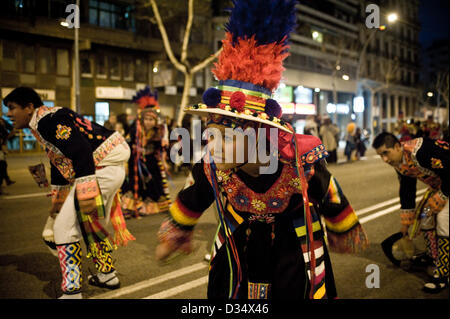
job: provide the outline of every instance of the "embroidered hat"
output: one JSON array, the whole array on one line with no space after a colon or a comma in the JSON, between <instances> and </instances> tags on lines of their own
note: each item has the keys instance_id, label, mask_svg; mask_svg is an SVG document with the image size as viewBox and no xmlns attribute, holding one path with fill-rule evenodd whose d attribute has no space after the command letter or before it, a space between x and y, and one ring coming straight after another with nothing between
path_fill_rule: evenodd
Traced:
<instances>
[{"instance_id":1,"label":"embroidered hat","mask_svg":"<svg viewBox=\"0 0 450 319\"><path fill-rule=\"evenodd\" d=\"M222 42L223 49L212 71L219 83L217 87L210 88L205 91L202 98L203 102L186 108L186 113L202 116L211 115L232 117L248 121L255 121L275 127L287 132L293 132L292 127L281 119L282 110L278 102L271 98L272 93L279 85L284 68L282 62L288 55L288 37L295 25L296 18L295 7L296 0L233 0L234 5L228 22L225 26L226 34L225 38Z\"/></svg>"}]
</instances>

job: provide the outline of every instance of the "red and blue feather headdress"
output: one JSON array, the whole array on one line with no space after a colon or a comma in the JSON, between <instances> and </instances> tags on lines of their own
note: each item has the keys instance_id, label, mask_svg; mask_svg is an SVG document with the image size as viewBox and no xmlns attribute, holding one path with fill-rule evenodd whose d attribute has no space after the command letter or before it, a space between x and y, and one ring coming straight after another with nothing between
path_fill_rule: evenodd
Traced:
<instances>
[{"instance_id":1,"label":"red and blue feather headdress","mask_svg":"<svg viewBox=\"0 0 450 319\"><path fill-rule=\"evenodd\" d=\"M144 89L137 91L135 96L133 96L132 101L138 105L139 110L142 110L146 108L150 108L159 109L158 97L158 93L156 89L153 92L149 86L146 86Z\"/></svg>"},{"instance_id":2,"label":"red and blue feather headdress","mask_svg":"<svg viewBox=\"0 0 450 319\"><path fill-rule=\"evenodd\" d=\"M211 113L220 116L228 116L250 121L256 121L291 132L291 128L280 119L282 114L281 107L271 96L279 84L284 70L283 61L288 55L288 44L289 34L294 28L296 24L295 0L234 0L229 20L225 25L226 35L222 42L223 49L212 72L220 83L217 87L207 89L203 95L203 103L186 108L186 112L199 115Z\"/></svg>"}]
</instances>

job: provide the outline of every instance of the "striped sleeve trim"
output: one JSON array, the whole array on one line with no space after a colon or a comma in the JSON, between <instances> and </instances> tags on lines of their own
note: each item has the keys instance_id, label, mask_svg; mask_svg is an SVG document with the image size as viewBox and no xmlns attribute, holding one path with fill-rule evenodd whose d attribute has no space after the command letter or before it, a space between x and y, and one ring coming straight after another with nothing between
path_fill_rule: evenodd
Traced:
<instances>
[{"instance_id":1,"label":"striped sleeve trim","mask_svg":"<svg viewBox=\"0 0 450 319\"><path fill-rule=\"evenodd\" d=\"M177 198L174 203L173 203L169 209L172 218L175 222L181 226L195 226L202 213L200 212L196 212L189 209L187 207L183 205L179 198Z\"/></svg>"}]
</instances>

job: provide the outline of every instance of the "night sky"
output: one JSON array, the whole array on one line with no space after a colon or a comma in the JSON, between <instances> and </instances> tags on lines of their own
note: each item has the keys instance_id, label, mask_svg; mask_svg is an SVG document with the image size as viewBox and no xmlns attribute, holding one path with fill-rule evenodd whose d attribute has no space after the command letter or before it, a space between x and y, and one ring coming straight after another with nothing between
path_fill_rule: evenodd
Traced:
<instances>
[{"instance_id":1,"label":"night sky","mask_svg":"<svg viewBox=\"0 0 450 319\"><path fill-rule=\"evenodd\" d=\"M427 48L433 41L438 39L449 38L449 0L420 0L419 9L419 18L421 25L421 30L419 36L419 41L422 46L422 49Z\"/></svg>"}]
</instances>

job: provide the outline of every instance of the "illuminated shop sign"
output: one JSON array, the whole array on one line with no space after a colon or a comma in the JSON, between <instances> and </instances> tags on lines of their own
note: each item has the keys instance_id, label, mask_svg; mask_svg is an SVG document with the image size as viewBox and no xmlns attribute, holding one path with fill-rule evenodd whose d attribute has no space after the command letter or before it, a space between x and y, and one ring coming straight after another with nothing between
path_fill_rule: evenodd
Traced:
<instances>
[{"instance_id":1,"label":"illuminated shop sign","mask_svg":"<svg viewBox=\"0 0 450 319\"><path fill-rule=\"evenodd\" d=\"M306 104L312 104L313 100L313 90L302 86L297 86L294 92L295 98L295 103Z\"/></svg>"}]
</instances>

